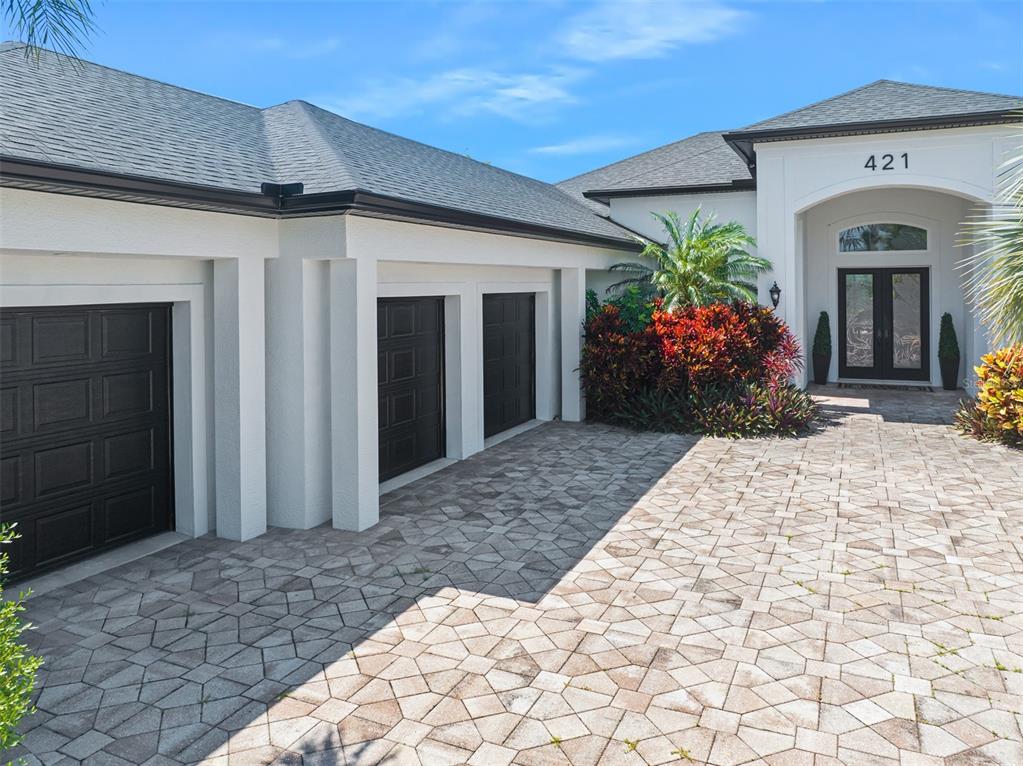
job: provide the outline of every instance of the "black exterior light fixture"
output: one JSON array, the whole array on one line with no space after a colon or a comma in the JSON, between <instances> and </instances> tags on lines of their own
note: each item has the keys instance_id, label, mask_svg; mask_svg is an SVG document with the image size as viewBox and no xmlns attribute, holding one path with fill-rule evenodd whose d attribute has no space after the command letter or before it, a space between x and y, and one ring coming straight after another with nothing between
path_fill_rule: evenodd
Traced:
<instances>
[{"instance_id":1,"label":"black exterior light fixture","mask_svg":"<svg viewBox=\"0 0 1023 766\"><path fill-rule=\"evenodd\" d=\"M778 307L780 301L781 289L775 281L769 291L770 297L774 308Z\"/></svg>"}]
</instances>

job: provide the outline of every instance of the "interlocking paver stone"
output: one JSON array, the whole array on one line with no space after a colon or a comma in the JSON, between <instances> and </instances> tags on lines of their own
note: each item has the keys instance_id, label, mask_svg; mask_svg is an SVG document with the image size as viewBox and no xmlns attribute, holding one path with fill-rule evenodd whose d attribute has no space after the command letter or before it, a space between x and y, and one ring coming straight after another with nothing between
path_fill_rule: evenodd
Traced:
<instances>
[{"instance_id":1,"label":"interlocking paver stone","mask_svg":"<svg viewBox=\"0 0 1023 766\"><path fill-rule=\"evenodd\" d=\"M411 764L708 764L954 766L1023 764L1023 454L961 438L947 426L955 395L825 389L826 424L803 439L735 441L632 432L593 424L548 423L383 497L381 522L365 532L273 530L244 544L202 537L30 600L31 642L46 659L21 754L31 763L278 764L406 763Z\"/></svg>"}]
</instances>

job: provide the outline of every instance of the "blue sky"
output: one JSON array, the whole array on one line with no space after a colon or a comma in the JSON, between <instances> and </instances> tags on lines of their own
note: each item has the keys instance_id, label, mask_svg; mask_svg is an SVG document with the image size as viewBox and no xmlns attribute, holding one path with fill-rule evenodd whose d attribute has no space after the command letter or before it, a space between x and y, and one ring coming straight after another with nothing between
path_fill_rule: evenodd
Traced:
<instances>
[{"instance_id":1,"label":"blue sky","mask_svg":"<svg viewBox=\"0 0 1023 766\"><path fill-rule=\"evenodd\" d=\"M755 3L635 2L320 2L126 2L95 0L100 31L87 45L82 58L261 107L299 97L360 121L544 180L558 180L703 130L738 127L881 78L1015 94L1023 93L1023 2L759 2Z\"/></svg>"}]
</instances>

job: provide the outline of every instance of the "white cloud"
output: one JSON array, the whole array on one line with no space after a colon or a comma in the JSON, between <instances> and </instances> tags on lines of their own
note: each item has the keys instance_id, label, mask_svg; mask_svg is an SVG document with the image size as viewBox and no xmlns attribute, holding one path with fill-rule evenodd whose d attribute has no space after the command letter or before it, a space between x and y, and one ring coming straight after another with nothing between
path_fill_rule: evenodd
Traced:
<instances>
[{"instance_id":1,"label":"white cloud","mask_svg":"<svg viewBox=\"0 0 1023 766\"><path fill-rule=\"evenodd\" d=\"M489 113L521 121L544 119L558 106L576 102L570 87L588 74L583 70L566 68L552 69L546 72L508 74L481 68L460 68L446 71L419 79L408 77L394 77L367 81L359 92L339 97L313 99L318 103L345 116L382 118L421 113L427 108L440 116L463 117Z\"/></svg>"},{"instance_id":2,"label":"white cloud","mask_svg":"<svg viewBox=\"0 0 1023 766\"><path fill-rule=\"evenodd\" d=\"M556 144L535 147L528 150L532 154L563 156L594 154L614 149L622 148L637 144L636 139L622 136L604 135L594 135L574 139Z\"/></svg>"},{"instance_id":3,"label":"white cloud","mask_svg":"<svg viewBox=\"0 0 1023 766\"><path fill-rule=\"evenodd\" d=\"M662 57L679 45L710 42L734 33L748 14L716 3L678 2L654 2L650 0L636 0L632 2L622 0L618 2L605 2L574 17L559 36L564 52L576 58L588 61L602 61L612 59L645 59Z\"/></svg>"}]
</instances>

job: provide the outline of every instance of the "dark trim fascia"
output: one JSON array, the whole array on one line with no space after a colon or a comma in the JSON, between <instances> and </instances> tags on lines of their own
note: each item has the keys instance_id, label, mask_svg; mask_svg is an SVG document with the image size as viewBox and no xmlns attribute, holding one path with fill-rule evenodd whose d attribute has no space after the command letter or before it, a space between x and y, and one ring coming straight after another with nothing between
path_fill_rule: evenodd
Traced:
<instances>
[{"instance_id":1,"label":"dark trim fascia","mask_svg":"<svg viewBox=\"0 0 1023 766\"><path fill-rule=\"evenodd\" d=\"M0 178L65 187L69 189L150 197L166 202L179 202L213 206L232 212L244 212L252 214L274 215L278 209L277 198L253 192L234 191L200 185L151 179L112 172L87 170L64 165L13 159L0 156Z\"/></svg>"},{"instance_id":2,"label":"dark trim fascia","mask_svg":"<svg viewBox=\"0 0 1023 766\"><path fill-rule=\"evenodd\" d=\"M642 187L615 189L591 190L582 193L584 197L604 202L610 198L618 197L659 196L669 195L756 190L756 181L748 178L724 183L657 187Z\"/></svg>"},{"instance_id":3,"label":"dark trim fascia","mask_svg":"<svg viewBox=\"0 0 1023 766\"><path fill-rule=\"evenodd\" d=\"M631 241L607 236L572 232L557 228L468 212L453 208L414 202L356 189L348 209L352 212L399 220L416 221L502 234L507 234L577 244L586 244L625 250L637 250L636 244ZM319 195L304 195L283 200L283 214L299 215L319 212L320 204L330 204L326 199L322 202L316 199Z\"/></svg>"},{"instance_id":4,"label":"dark trim fascia","mask_svg":"<svg viewBox=\"0 0 1023 766\"><path fill-rule=\"evenodd\" d=\"M626 250L637 249L633 242L608 236L589 234L469 212L447 207L407 201L358 189L309 194L267 195L90 170L61 165L0 157L0 183L27 188L40 184L48 191L110 198L119 195L132 202L204 209L239 214L279 218L307 217L312 215L358 213L401 220L413 221L578 244L595 245Z\"/></svg>"},{"instance_id":5,"label":"dark trim fascia","mask_svg":"<svg viewBox=\"0 0 1023 766\"><path fill-rule=\"evenodd\" d=\"M1019 110L1001 110L915 118L879 120L875 121L800 127L734 131L723 134L723 138L752 168L755 164L754 144L782 140L808 139L908 131L977 126L1018 122L1020 118Z\"/></svg>"}]
</instances>

